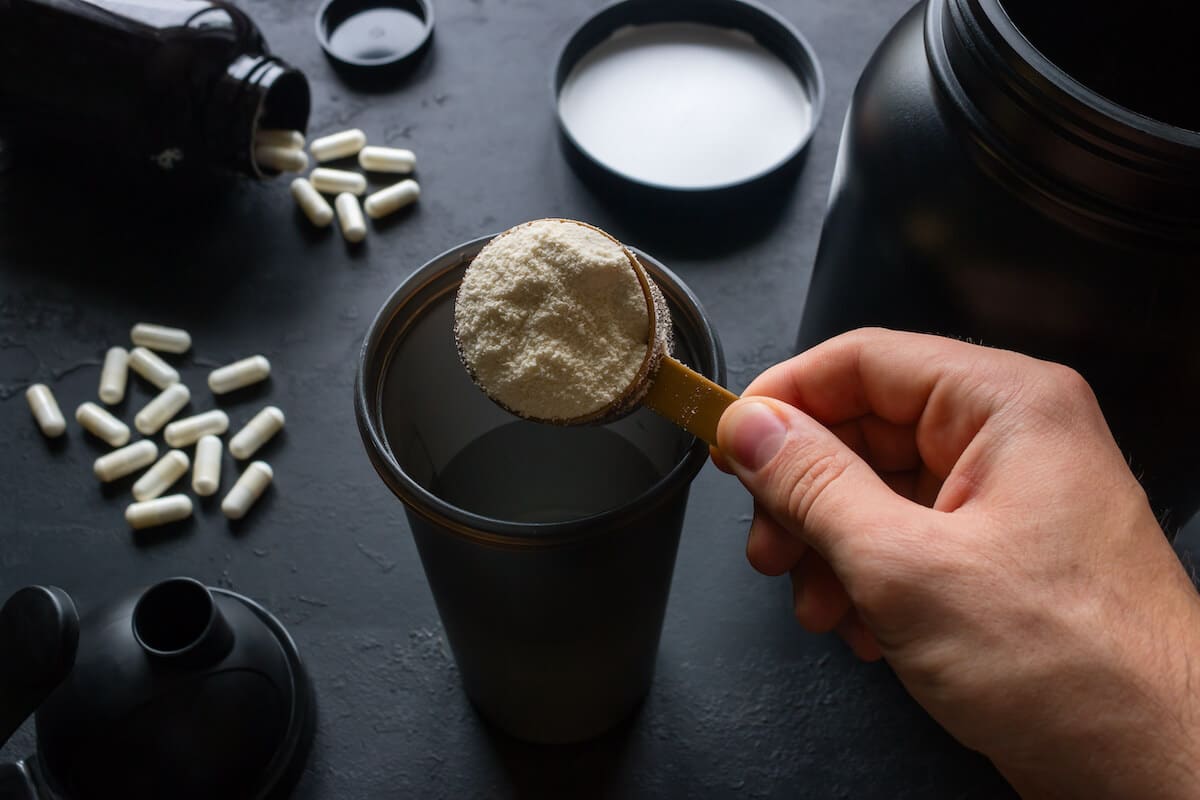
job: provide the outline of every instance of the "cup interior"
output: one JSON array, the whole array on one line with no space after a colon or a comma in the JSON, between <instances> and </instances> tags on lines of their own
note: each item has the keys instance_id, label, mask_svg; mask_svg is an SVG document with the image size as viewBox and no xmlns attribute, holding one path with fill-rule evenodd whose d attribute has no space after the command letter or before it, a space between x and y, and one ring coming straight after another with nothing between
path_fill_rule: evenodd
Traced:
<instances>
[{"instance_id":1,"label":"cup interior","mask_svg":"<svg viewBox=\"0 0 1200 800\"><path fill-rule=\"evenodd\" d=\"M478 529L531 534L630 509L683 469L689 481L706 457L706 446L658 415L643 408L606 425L556 426L519 419L492 402L472 381L460 361L453 337L454 297L468 263L490 237L486 237L436 259L408 280L386 305L369 334L361 367L360 420L378 436L376 465L390 486L407 502ZM675 356L713 379L721 379L719 350L711 330L690 293L658 263L638 253L649 274L664 290L675 326Z\"/></svg>"}]
</instances>

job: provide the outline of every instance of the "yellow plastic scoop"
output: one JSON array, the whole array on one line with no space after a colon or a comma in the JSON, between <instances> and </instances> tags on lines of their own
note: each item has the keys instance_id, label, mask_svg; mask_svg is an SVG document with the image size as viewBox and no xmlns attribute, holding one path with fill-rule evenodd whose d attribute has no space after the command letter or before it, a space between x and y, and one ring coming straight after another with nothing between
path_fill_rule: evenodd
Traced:
<instances>
[{"instance_id":1,"label":"yellow plastic scoop","mask_svg":"<svg viewBox=\"0 0 1200 800\"><path fill-rule=\"evenodd\" d=\"M650 378L650 384L642 400L642 404L711 445L716 446L716 433L719 420L724 411L738 396L671 357L666 355L661 361L658 369Z\"/></svg>"},{"instance_id":2,"label":"yellow plastic scoop","mask_svg":"<svg viewBox=\"0 0 1200 800\"><path fill-rule=\"evenodd\" d=\"M608 423L644 405L710 444L715 444L717 422L737 396L671 357L671 317L661 292L632 253L608 233L575 220L547 219L518 225L494 238L469 267L456 304L455 336L460 357L472 378L490 398L513 413L532 420L563 425ZM627 348L624 364L638 367L601 375L603 402L589 407L574 402L571 371L562 365L580 364L581 355L600 353L603 357L622 347ZM632 342L605 339L615 328L606 310L630 308L609 301L620 294L635 303L638 290L645 305L645 334ZM586 368L576 367L580 390L596 394L594 363L585 363ZM559 355L547 346L547 331L560 351L578 347L580 352ZM511 391L510 373L518 372L523 391ZM592 257L597 258L595 271L589 272ZM562 398L557 406L546 398ZM556 226L581 226L582 230Z\"/></svg>"}]
</instances>

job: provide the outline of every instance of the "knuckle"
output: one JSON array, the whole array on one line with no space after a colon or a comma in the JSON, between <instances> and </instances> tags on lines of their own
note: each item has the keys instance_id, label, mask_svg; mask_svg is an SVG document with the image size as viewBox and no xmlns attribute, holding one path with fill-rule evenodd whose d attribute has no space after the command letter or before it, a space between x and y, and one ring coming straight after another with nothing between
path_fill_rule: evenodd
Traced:
<instances>
[{"instance_id":1,"label":"knuckle","mask_svg":"<svg viewBox=\"0 0 1200 800\"><path fill-rule=\"evenodd\" d=\"M893 331L880 327L862 327L842 333L827 341L826 345L831 347L853 349L861 348L889 336L895 335Z\"/></svg>"},{"instance_id":2,"label":"knuckle","mask_svg":"<svg viewBox=\"0 0 1200 800\"><path fill-rule=\"evenodd\" d=\"M1082 422L1100 420L1101 416L1098 402L1090 385L1078 371L1062 364L1044 362L1043 369L1035 373L1025 394L1026 406L1055 427L1074 429Z\"/></svg>"},{"instance_id":3,"label":"knuckle","mask_svg":"<svg viewBox=\"0 0 1200 800\"><path fill-rule=\"evenodd\" d=\"M875 339L895 335L895 332L887 328L880 326L868 326L859 329L851 334L863 339Z\"/></svg>"},{"instance_id":4,"label":"knuckle","mask_svg":"<svg viewBox=\"0 0 1200 800\"><path fill-rule=\"evenodd\" d=\"M1051 364L1048 370L1047 379L1051 386L1051 391L1060 397L1081 405L1089 405L1096 403L1094 393L1090 385L1078 371L1068 366L1060 364Z\"/></svg>"}]
</instances>

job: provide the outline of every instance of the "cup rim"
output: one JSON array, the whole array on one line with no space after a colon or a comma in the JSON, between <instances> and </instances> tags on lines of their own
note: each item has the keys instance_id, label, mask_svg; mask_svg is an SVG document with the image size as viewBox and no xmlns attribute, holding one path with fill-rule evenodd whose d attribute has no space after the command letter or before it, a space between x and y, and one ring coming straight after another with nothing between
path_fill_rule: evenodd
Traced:
<instances>
[{"instance_id":1,"label":"cup rim","mask_svg":"<svg viewBox=\"0 0 1200 800\"><path fill-rule=\"evenodd\" d=\"M498 233L479 237L444 251L421 266L398 285L373 318L359 352L354 385L356 421L368 456L381 479L406 507L444 529L476 542L502 547L540 548L578 541L603 533L673 497L676 488L691 482L708 458L708 446L696 437L665 475L633 500L599 513L566 521L525 523L502 520L467 511L445 501L406 474L392 451L384 431L380 409L383 378L392 353L380 351L403 332L392 332L393 321L406 304L419 298L422 289L447 272L459 268ZM724 383L725 366L721 342L697 297L676 275L651 256L633 247L629 247L662 290L671 307L690 316L700 334L695 344L697 360L710 368L699 370L712 380ZM444 292L422 302L427 304L441 297Z\"/></svg>"}]
</instances>

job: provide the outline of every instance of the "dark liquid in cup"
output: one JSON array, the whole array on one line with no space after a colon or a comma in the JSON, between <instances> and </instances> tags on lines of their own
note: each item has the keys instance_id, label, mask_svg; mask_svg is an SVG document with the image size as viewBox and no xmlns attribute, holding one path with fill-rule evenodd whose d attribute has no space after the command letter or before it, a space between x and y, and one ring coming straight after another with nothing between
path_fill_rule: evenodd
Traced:
<instances>
[{"instance_id":1,"label":"dark liquid in cup","mask_svg":"<svg viewBox=\"0 0 1200 800\"><path fill-rule=\"evenodd\" d=\"M664 477L639 449L620 435L600 427L563 428L518 420L490 431L469 444L448 462L436 477L430 489L442 499L466 511L504 521L528 523L564 522L601 513L631 502Z\"/></svg>"}]
</instances>

